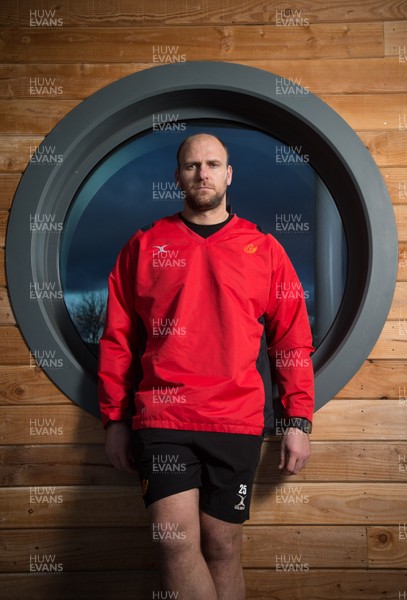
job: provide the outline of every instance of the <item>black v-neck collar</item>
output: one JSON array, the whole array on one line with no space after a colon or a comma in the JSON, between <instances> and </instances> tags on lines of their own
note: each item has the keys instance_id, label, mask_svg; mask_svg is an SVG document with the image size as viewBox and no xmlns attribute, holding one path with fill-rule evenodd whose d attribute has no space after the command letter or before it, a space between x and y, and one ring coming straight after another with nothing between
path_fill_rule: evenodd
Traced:
<instances>
[{"instance_id":1,"label":"black v-neck collar","mask_svg":"<svg viewBox=\"0 0 407 600\"><path fill-rule=\"evenodd\" d=\"M219 223L211 224L200 224L190 221L183 216L182 213L178 213L179 216L182 222L186 224L190 229L202 237L206 239L227 225L227 224L233 217L232 213L228 215L227 219Z\"/></svg>"}]
</instances>

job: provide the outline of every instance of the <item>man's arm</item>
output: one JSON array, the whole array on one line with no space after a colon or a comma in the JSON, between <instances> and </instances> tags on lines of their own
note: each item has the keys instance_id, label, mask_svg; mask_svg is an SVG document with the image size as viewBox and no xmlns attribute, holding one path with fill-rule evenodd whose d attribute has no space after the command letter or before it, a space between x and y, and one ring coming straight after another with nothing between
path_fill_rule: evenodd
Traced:
<instances>
[{"instance_id":1,"label":"man's arm","mask_svg":"<svg viewBox=\"0 0 407 600\"><path fill-rule=\"evenodd\" d=\"M312 338L303 290L292 264L281 245L277 244L274 253L273 275L270 290L269 303L266 315L266 322L269 354L272 371L277 384L284 411L284 434L281 446L280 469L290 474L298 474L310 457L310 446L306 424L311 424L314 406L314 374L310 354L314 349L312 345Z\"/></svg>"},{"instance_id":2,"label":"man's arm","mask_svg":"<svg viewBox=\"0 0 407 600\"><path fill-rule=\"evenodd\" d=\"M130 438L130 428L127 422L127 410L129 403L133 399L134 389L134 355L137 343L137 324L132 283L134 283L134 256L132 247L129 243L122 251L109 278L108 287L108 298L105 328L99 344L99 402L102 418L102 422L106 430L106 452L113 465L118 469L133 470L129 452Z\"/></svg>"}]
</instances>

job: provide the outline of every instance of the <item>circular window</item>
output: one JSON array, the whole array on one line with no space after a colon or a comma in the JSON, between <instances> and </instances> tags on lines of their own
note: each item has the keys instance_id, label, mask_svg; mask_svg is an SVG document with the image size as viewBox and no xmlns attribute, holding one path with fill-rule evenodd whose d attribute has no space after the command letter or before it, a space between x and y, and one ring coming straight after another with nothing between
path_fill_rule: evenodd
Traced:
<instances>
[{"instance_id":1,"label":"circular window","mask_svg":"<svg viewBox=\"0 0 407 600\"><path fill-rule=\"evenodd\" d=\"M313 358L316 376L316 408L322 406L346 384L369 354L380 333L393 296L397 264L397 239L390 199L376 165L356 135L335 112L311 94L294 85L294 93L281 94L276 76L241 65L203 62L157 67L117 81L82 103L58 124L35 152L17 190L10 216L6 252L8 283L15 316L31 351L33 362L43 368L68 397L97 415L97 344L103 326L107 276L121 247L134 231L160 217L180 210L183 202L173 184L176 149L183 137L197 131L212 131L228 144L235 175L228 197L232 212L255 222L281 240L292 260L304 286L316 348Z\"/></svg>"},{"instance_id":2,"label":"circular window","mask_svg":"<svg viewBox=\"0 0 407 600\"><path fill-rule=\"evenodd\" d=\"M229 210L256 223L266 232L273 234L285 247L298 273L304 289L313 335L314 346L318 347L334 321L344 294L347 265L347 254L344 230L335 202L321 179L310 164L308 156L302 155L268 134L230 122L212 122L188 121L178 125L180 131L187 130L188 135L204 130L220 137L228 146L234 171L233 182L228 192ZM98 342L103 330L107 295L107 279L120 250L135 231L165 215L180 211L183 205L182 192L177 189L174 179L177 148L181 139L177 130L163 131L159 137L152 131L140 135L123 144L103 159L86 179L74 199L64 223L61 247L60 273L65 303L72 320L83 340L97 354ZM281 290L282 294L296 294L294 290Z\"/></svg>"}]
</instances>

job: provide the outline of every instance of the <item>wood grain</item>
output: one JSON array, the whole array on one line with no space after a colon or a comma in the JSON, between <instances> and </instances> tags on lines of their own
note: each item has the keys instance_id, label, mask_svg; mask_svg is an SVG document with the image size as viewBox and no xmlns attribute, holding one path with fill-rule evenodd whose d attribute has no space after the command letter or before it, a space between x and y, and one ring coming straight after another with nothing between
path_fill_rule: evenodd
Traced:
<instances>
[{"instance_id":1,"label":"wood grain","mask_svg":"<svg viewBox=\"0 0 407 600\"><path fill-rule=\"evenodd\" d=\"M130 474L114 469L109 462L102 444L87 444L79 442L75 444L54 444L10 445L2 447L2 463L0 467L0 485L6 486L53 485L134 485L134 477ZM311 441L311 458L305 469L295 477L295 486L300 482L407 482L407 471L406 467L407 447L406 442L343 442ZM278 472L280 441L266 440L263 446L260 464L256 476L257 483L289 483L290 479ZM342 457L339 462L337 456Z\"/></svg>"},{"instance_id":2,"label":"wood grain","mask_svg":"<svg viewBox=\"0 0 407 600\"><path fill-rule=\"evenodd\" d=\"M0 545L5 548L0 566L0 573L14 572L25 573L30 560L30 555L55 555L64 566L64 572L93 570L92 571L144 569L157 568L158 564L154 545L149 527L133 527L135 528L79 529L29 529L0 531ZM362 568L367 566L366 545L366 528L358 526L335 526L269 527L245 526L243 530L242 563L245 568L268 568L275 569L277 556L284 554L302 555L304 562L309 563L313 568Z\"/></svg>"},{"instance_id":3,"label":"wood grain","mask_svg":"<svg viewBox=\"0 0 407 600\"><path fill-rule=\"evenodd\" d=\"M407 359L407 320L403 318L400 318L396 321L388 321L386 322L378 340L369 355L369 359L391 359L396 358Z\"/></svg>"},{"instance_id":4,"label":"wood grain","mask_svg":"<svg viewBox=\"0 0 407 600\"><path fill-rule=\"evenodd\" d=\"M158 64L199 60L243 60L257 59L263 53L279 59L308 58L384 58L383 23L343 23L314 24L304 27L282 27L271 25L236 26L229 24L225 26L200 26L190 27L181 25L176 27L110 28L29 27L21 29L13 28L3 29L0 35L0 61L4 63L94 62L98 63L133 62L142 62Z\"/></svg>"},{"instance_id":5,"label":"wood grain","mask_svg":"<svg viewBox=\"0 0 407 600\"><path fill-rule=\"evenodd\" d=\"M71 402L71 405L13 406L0 406L0 441L4 444L42 444L103 443L104 436L100 421ZM399 400L344 400L332 400L316 412L314 419L314 429L311 438L316 441L323 440L395 440L400 441L404 439L407 425L407 405Z\"/></svg>"},{"instance_id":6,"label":"wood grain","mask_svg":"<svg viewBox=\"0 0 407 600\"><path fill-rule=\"evenodd\" d=\"M380 398L384 399L388 398L399 399L401 404L407 404L407 380L406 365L404 361L400 360L367 360L355 375L337 395L337 398Z\"/></svg>"},{"instance_id":7,"label":"wood grain","mask_svg":"<svg viewBox=\"0 0 407 600\"><path fill-rule=\"evenodd\" d=\"M71 401L64 396L41 369L37 367L27 366L0 366L0 405L11 405L22 406L26 404L36 405L53 404L51 405L63 404L70 405Z\"/></svg>"},{"instance_id":8,"label":"wood grain","mask_svg":"<svg viewBox=\"0 0 407 600\"><path fill-rule=\"evenodd\" d=\"M96 26L113 27L142 26L146 24L219 24L231 22L244 24L263 23L275 23L281 9L281 3L276 0L265 2L261 0L180 0L122 0L106 0L102 3L90 3L83 0L70 0L66 5L62 3L57 6L50 0L42 0L40 10L55 10L55 16L62 18L64 26ZM351 22L368 21L383 21L407 18L407 13L404 4L396 0L383 0L379 2L361 2L356 4L348 0L334 0L328 6L325 0L313 0L312 5L304 0L297 0L294 9L285 9L285 14L300 15L311 23L343 21ZM0 21L4 27L16 26L25 27L29 25L30 14L33 4L31 0L3 0L0 12Z\"/></svg>"},{"instance_id":9,"label":"wood grain","mask_svg":"<svg viewBox=\"0 0 407 600\"><path fill-rule=\"evenodd\" d=\"M290 79L313 93L318 95L402 93L407 91L406 71L407 67L397 57L352 59L313 59L277 60L273 55L266 58L258 58L237 62L273 73L280 77ZM117 63L113 64L81 63L52 63L34 64L0 64L0 99L51 99L56 100L83 99L114 81L139 71L157 66L157 63ZM336 73L336 78L331 77L332 72ZM375 76L370 76L373 71Z\"/></svg>"},{"instance_id":10,"label":"wood grain","mask_svg":"<svg viewBox=\"0 0 407 600\"><path fill-rule=\"evenodd\" d=\"M407 21L402 21L398 22L388 22L384 23L384 30L385 52L385 56L398 56L403 62L407 62L406 50L407 30Z\"/></svg>"},{"instance_id":11,"label":"wood grain","mask_svg":"<svg viewBox=\"0 0 407 600\"><path fill-rule=\"evenodd\" d=\"M368 563L370 568L390 568L407 569L407 547L404 523L400 526L388 527L381 526L377 527L367 527Z\"/></svg>"},{"instance_id":12,"label":"wood grain","mask_svg":"<svg viewBox=\"0 0 407 600\"><path fill-rule=\"evenodd\" d=\"M402 115L406 114L407 120L407 93L390 95L384 94L367 95L363 94L343 96L321 94L321 99L340 115L351 127L358 131L382 129L386 131L398 131L400 126L403 122ZM64 116L78 105L78 101L43 97L34 97L29 99L9 100L0 100L0 127L6 134L37 134L46 135ZM283 92L289 88L290 84L284 79L284 83L278 84L277 89ZM30 89L44 89L39 84ZM53 78L39 78L39 81L48 81ZM45 89L52 89L52 86L45 85Z\"/></svg>"},{"instance_id":13,"label":"wood grain","mask_svg":"<svg viewBox=\"0 0 407 600\"><path fill-rule=\"evenodd\" d=\"M291 573L277 572L267 569L250 569L245 572L246 586L246 600L380 600L385 597L397 599L399 591L407 588L407 573L395 570L379 570L371 572L363 569L348 570L336 569L317 569L304 573ZM127 571L88 572L85 576L82 572L64 573L56 577L46 577L42 574L36 575L32 573L0 575L0 583L5 600L21 600L26 590L30 591L30 600L44 600L44 598L58 598L58 600L70 600L80 597L86 585L86 599L108 600L113 598L119 600L134 600L136 592L138 600L151 600L153 592L159 594L158 573L150 570L138 571L132 569Z\"/></svg>"},{"instance_id":14,"label":"wood grain","mask_svg":"<svg viewBox=\"0 0 407 600\"><path fill-rule=\"evenodd\" d=\"M392 525L405 522L407 511L407 501L404 484L384 483L364 483L362 492L358 483L302 483L298 494L292 483L283 486L270 484L255 484L251 507L251 517L247 525L365 525ZM0 489L1 511L0 528L61 527L100 527L101 522L106 527L121 527L147 525L147 516L135 475L135 486L101 486L93 487L83 486L71 487L59 486L4 488ZM184 531L181 516L176 528L180 532Z\"/></svg>"}]
</instances>

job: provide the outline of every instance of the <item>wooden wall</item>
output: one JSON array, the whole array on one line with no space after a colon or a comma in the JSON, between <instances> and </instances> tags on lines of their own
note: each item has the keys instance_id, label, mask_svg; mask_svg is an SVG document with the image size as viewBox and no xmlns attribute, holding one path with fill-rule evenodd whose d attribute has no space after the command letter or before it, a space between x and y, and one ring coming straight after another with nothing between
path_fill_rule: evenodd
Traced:
<instances>
[{"instance_id":1,"label":"wooden wall","mask_svg":"<svg viewBox=\"0 0 407 600\"><path fill-rule=\"evenodd\" d=\"M295 479L276 476L278 441L267 441L253 499L252 517L244 529L243 563L246 570L247 599L310 600L366 600L407 598L407 64L407 1L398 0L297 0L293 3L259 0L1 0L0 89L0 235L3 249L7 219L16 186L30 156L30 147L36 146L64 115L96 90L130 73L153 66L153 46L177 46L187 60L229 61L254 66L299 81L335 109L361 137L379 166L394 203L400 246L398 282L393 304L382 333L368 360L349 384L316 415L312 444L313 456L308 468ZM139 599L152 597L158 588L155 557L139 492L131 477L109 467L103 451L104 435L99 422L63 396L39 369L30 365L29 353L14 320L7 296L2 249L1 253L0 294L0 442L1 446L0 531L0 595L6 600ZM59 93L38 96L30 92L30 78L54 78ZM56 26L30 26L30 17L40 19L45 9L61 23ZM43 563L52 564L57 573L32 572ZM41 423L49 426L48 435L35 433Z\"/></svg>"}]
</instances>

